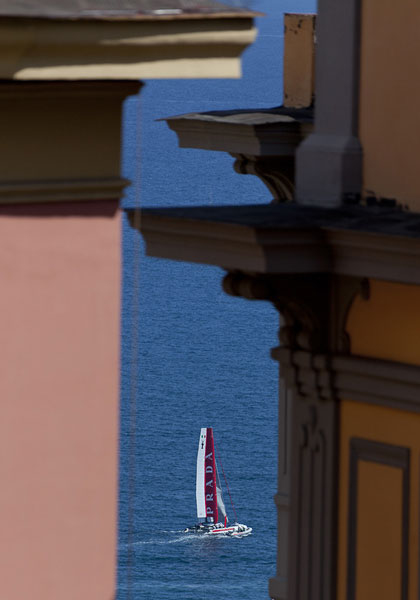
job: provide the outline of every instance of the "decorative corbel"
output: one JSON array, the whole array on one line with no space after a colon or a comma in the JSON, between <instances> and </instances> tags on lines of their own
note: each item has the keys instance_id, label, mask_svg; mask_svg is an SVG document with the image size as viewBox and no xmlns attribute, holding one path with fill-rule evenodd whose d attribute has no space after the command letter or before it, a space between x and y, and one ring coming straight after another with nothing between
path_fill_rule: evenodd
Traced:
<instances>
[{"instance_id":1,"label":"decorative corbel","mask_svg":"<svg viewBox=\"0 0 420 600\"><path fill-rule=\"evenodd\" d=\"M329 355L338 354L350 354L351 341L346 328L347 315L356 296L360 294L365 299L369 298L369 280L347 276L337 276L326 274L293 274L273 275L249 273L240 271L232 271L227 273L223 280L223 289L227 294L254 300L266 300L271 302L282 316L282 321L279 332L280 346L272 350L272 357L277 360L288 370L291 366L303 372L294 378L295 382L307 381L307 370L311 369L316 373L321 372L324 379Z\"/></svg>"},{"instance_id":2,"label":"decorative corbel","mask_svg":"<svg viewBox=\"0 0 420 600\"><path fill-rule=\"evenodd\" d=\"M248 174L258 176L269 190L272 195L273 203L288 202L293 201L295 192L294 173L294 157L289 156L269 157L263 157L241 154L231 154L235 159L233 167L238 174Z\"/></svg>"},{"instance_id":3,"label":"decorative corbel","mask_svg":"<svg viewBox=\"0 0 420 600\"><path fill-rule=\"evenodd\" d=\"M288 275L277 275L255 274L238 271L228 272L223 281L223 290L229 294L255 300L267 300L272 302L283 318L279 336L282 346L295 351L300 350L315 353L319 353L327 351L329 327L328 318L329 313L328 309L330 292L330 284L331 276L322 274Z\"/></svg>"},{"instance_id":4,"label":"decorative corbel","mask_svg":"<svg viewBox=\"0 0 420 600\"><path fill-rule=\"evenodd\" d=\"M282 316L279 332L280 346L272 350L272 357L280 363L283 376L288 386L296 391L303 397L314 394L319 395L319 366L325 367L323 360L321 366L315 357L327 356L330 333L330 316L331 276L326 274L282 275L261 275L235 271L227 274L223 281L223 288L228 294L255 300L269 300Z\"/></svg>"}]
</instances>

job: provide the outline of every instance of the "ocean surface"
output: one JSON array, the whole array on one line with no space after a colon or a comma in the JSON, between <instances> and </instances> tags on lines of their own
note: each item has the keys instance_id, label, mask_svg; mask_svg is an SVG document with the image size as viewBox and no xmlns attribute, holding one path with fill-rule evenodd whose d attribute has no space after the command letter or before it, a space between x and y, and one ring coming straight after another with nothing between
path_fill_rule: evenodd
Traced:
<instances>
[{"instance_id":1,"label":"ocean surface","mask_svg":"<svg viewBox=\"0 0 420 600\"><path fill-rule=\"evenodd\" d=\"M269 357L270 348L277 345L278 314L270 304L232 298L221 292L222 269L145 257L143 241L123 220L123 246L120 495L117 600L255 600L268 598L268 578L275 574L276 518L273 497L276 490L277 455L277 366ZM124 206L157 206L267 203L272 198L257 177L236 175L232 168L233 159L226 154L178 148L176 137L159 118L189 112L235 108L264 108L282 104L283 12L315 12L315 0L253 0L246 5L267 15L257 20L259 34L257 42L244 53L242 80L147 81L140 96L126 100L124 117L123 170L134 182L124 199ZM253 527L253 534L245 538L210 539L183 533L184 528L196 522L195 491L195 466L200 428L212 426L239 521ZM235 519L225 488L224 497L230 520ZM230 0L239 7L245 3Z\"/></svg>"}]
</instances>

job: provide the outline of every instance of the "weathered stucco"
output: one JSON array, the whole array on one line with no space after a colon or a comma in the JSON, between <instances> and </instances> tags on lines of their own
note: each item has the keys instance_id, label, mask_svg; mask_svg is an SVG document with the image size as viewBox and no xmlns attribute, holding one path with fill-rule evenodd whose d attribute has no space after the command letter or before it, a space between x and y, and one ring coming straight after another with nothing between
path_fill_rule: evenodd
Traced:
<instances>
[{"instance_id":1,"label":"weathered stucco","mask_svg":"<svg viewBox=\"0 0 420 600\"><path fill-rule=\"evenodd\" d=\"M356 582L355 591L357 600L369 600L373 598L392 600L398 597L414 600L418 597L419 497L420 415L382 406L375 406L345 399L341 401L340 417L338 543L338 581L337 600L349 600L348 587L349 511L349 490L355 482L350 482L350 448L352 439L371 440L387 447L390 451L401 448L409 449L409 494L405 504L408 511L409 528L404 531L402 470L391 460L372 461L359 460L357 478L358 495L357 506L352 507L357 511L356 550ZM406 537L408 556L403 556L402 540ZM401 589L406 589L407 595L402 594Z\"/></svg>"},{"instance_id":2,"label":"weathered stucco","mask_svg":"<svg viewBox=\"0 0 420 600\"><path fill-rule=\"evenodd\" d=\"M120 225L116 201L105 202L11 207L0 207L0 276L2 283L0 298L0 327L2 343L0 347L2 418L0 422L0 463L2 532L0 544L1 597L10 600L57 598L61 600L111 600L114 590L117 496L118 365L119 361Z\"/></svg>"},{"instance_id":3,"label":"weathered stucco","mask_svg":"<svg viewBox=\"0 0 420 600\"><path fill-rule=\"evenodd\" d=\"M419 343L420 335L420 287L381 281L374 280L370 281L370 299L366 301L357 296L351 309L347 323L347 330L351 339L352 354L406 363L414 365L420 365L420 347Z\"/></svg>"},{"instance_id":4,"label":"weathered stucco","mask_svg":"<svg viewBox=\"0 0 420 600\"><path fill-rule=\"evenodd\" d=\"M363 187L366 193L372 192L378 196L394 198L414 210L420 210L420 188L418 160L420 152L420 139L418 135L420 117L416 108L420 102L420 82L418 76L418 63L420 52L420 5L414 0L405 0L397 4L391 0L371 0L362 3L361 32L360 127L359 133L363 149Z\"/></svg>"}]
</instances>

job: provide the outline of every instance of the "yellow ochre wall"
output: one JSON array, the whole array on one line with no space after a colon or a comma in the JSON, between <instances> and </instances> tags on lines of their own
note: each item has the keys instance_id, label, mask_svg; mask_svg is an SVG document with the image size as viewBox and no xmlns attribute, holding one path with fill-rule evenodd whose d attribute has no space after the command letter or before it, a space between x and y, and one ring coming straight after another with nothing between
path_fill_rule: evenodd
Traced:
<instances>
[{"instance_id":1,"label":"yellow ochre wall","mask_svg":"<svg viewBox=\"0 0 420 600\"><path fill-rule=\"evenodd\" d=\"M368 460L358 460L357 479L356 573L355 600L394 600L401 597L402 565L402 468ZM339 513L338 546L338 600L347 600L349 496L350 474L350 448L352 437L410 449L409 482L408 592L408 600L418 600L419 512L420 464L420 415L406 411L344 399L340 404ZM347 321L347 330L351 338L351 354L416 365L420 365L420 287L374 280L370 280L370 300L358 297L354 302Z\"/></svg>"},{"instance_id":2,"label":"yellow ochre wall","mask_svg":"<svg viewBox=\"0 0 420 600\"><path fill-rule=\"evenodd\" d=\"M402 488L402 472L399 468L373 462L360 460L358 470L358 487L356 545L356 600L398 600L401 596ZM410 448L410 468L408 566L408 600L418 600L418 561L419 497L420 415L385 407L343 400L340 412L340 458L338 548L338 600L349 600L346 593L347 579L347 564L350 440L354 437Z\"/></svg>"},{"instance_id":3,"label":"yellow ochre wall","mask_svg":"<svg viewBox=\"0 0 420 600\"><path fill-rule=\"evenodd\" d=\"M370 299L366 301L360 297L356 298L350 311L347 323L347 330L351 339L351 350L352 354L389 360L416 365L420 365L420 286L399 284L375 280L370 280Z\"/></svg>"},{"instance_id":4,"label":"yellow ochre wall","mask_svg":"<svg viewBox=\"0 0 420 600\"><path fill-rule=\"evenodd\" d=\"M420 115L416 107L420 106L420 83L418 63L420 52L420 3L416 0L365 0L361 5L361 47L360 136L364 153L364 190L372 191L378 196L394 198L416 211L420 211L420 180L418 176L420 149Z\"/></svg>"}]
</instances>

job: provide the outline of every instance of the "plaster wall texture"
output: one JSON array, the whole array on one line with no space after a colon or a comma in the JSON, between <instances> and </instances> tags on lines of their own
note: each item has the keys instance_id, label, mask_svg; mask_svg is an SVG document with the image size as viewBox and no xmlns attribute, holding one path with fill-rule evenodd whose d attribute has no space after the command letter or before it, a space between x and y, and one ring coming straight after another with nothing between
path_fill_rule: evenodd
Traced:
<instances>
[{"instance_id":1,"label":"plaster wall texture","mask_svg":"<svg viewBox=\"0 0 420 600\"><path fill-rule=\"evenodd\" d=\"M75 600L109 600L113 597L116 531L118 390L119 366L120 222L115 201L84 204L38 205L32 209L28 206L0 208L0 274L2 285L0 300L0 327L2 343L0 347L2 418L0 422L0 478L4 483L0 496L1 534L0 547L0 597L9 600Z\"/></svg>"},{"instance_id":2,"label":"plaster wall texture","mask_svg":"<svg viewBox=\"0 0 420 600\"><path fill-rule=\"evenodd\" d=\"M420 431L420 415L414 412L359 402L347 398L340 401L339 505L338 600L348 598L349 564L349 528L348 521L350 512L349 489L353 485L350 480L350 447L353 439L358 438L384 444L389 448L401 447L409 450L409 495L407 505L409 527L405 532L403 520L403 494L402 471L395 465L359 460L357 474L357 514L355 570L356 574L355 594L358 600L367 599L378 593L385 600L399 596L403 586L407 585L407 600L418 599L418 584L419 538L418 531ZM349 313L346 329L351 337L351 354L372 358L393 361L397 364L420 365L420 350L418 342L420 333L420 317L418 309L420 301L420 287L371 279L370 284L370 297L367 301L357 296ZM407 534L407 561L401 543ZM380 385L376 392L381 396Z\"/></svg>"},{"instance_id":3,"label":"plaster wall texture","mask_svg":"<svg viewBox=\"0 0 420 600\"><path fill-rule=\"evenodd\" d=\"M370 299L366 301L357 296L349 313L346 327L351 339L351 348L352 354L416 365L420 365L420 315L419 311L420 299L420 287L376 280L370 280Z\"/></svg>"},{"instance_id":4,"label":"plaster wall texture","mask_svg":"<svg viewBox=\"0 0 420 600\"><path fill-rule=\"evenodd\" d=\"M365 191L383 197L394 198L416 211L420 210L420 182L418 176L418 159L420 152L420 139L418 135L420 117L416 108L420 102L420 81L418 77L418 58L420 54L420 5L414 0L403 0L397 3L390 0L372 0L361 3L361 63L359 133L363 149L363 187Z\"/></svg>"},{"instance_id":5,"label":"plaster wall texture","mask_svg":"<svg viewBox=\"0 0 420 600\"><path fill-rule=\"evenodd\" d=\"M284 96L284 106L301 108L311 106L314 98L315 73L314 69L315 51L315 15L305 14L285 14L284 19L285 28L284 41L284 72L283 76Z\"/></svg>"},{"instance_id":6,"label":"plaster wall texture","mask_svg":"<svg viewBox=\"0 0 420 600\"><path fill-rule=\"evenodd\" d=\"M120 126L122 93L111 95L112 87L99 84L95 87L78 83L64 88L61 84L39 85L15 87L9 93L6 86L0 87L0 120L2 135L0 141L0 152L2 159L0 166L0 187L9 181L30 183L40 181L102 178L119 176L120 146Z\"/></svg>"},{"instance_id":7,"label":"plaster wall texture","mask_svg":"<svg viewBox=\"0 0 420 600\"><path fill-rule=\"evenodd\" d=\"M362 460L359 465L358 474L359 497L357 503L357 515L358 519L356 531L357 540L356 571L357 575L356 586L356 596L358 600L369 600L377 595L383 600L393 600L400 595L401 584L402 525L400 516L402 512L402 471L397 468ZM376 560L371 560L374 555Z\"/></svg>"},{"instance_id":8,"label":"plaster wall texture","mask_svg":"<svg viewBox=\"0 0 420 600\"><path fill-rule=\"evenodd\" d=\"M408 514L409 523L407 544L408 556L408 583L406 596L400 593L403 573L401 554L403 501L402 472L398 467L371 461L360 460L358 464L357 481L358 490L356 540L356 576L355 597L359 600L366 600L378 597L388 600L403 596L410 600L417 600L419 577L418 568L419 546L419 497L420 415L382 406L376 406L344 399L340 404L340 419L338 541L338 577L337 600L348 600L348 530L350 470L350 446L352 438L360 438L396 447L408 448L410 452Z\"/></svg>"}]
</instances>

